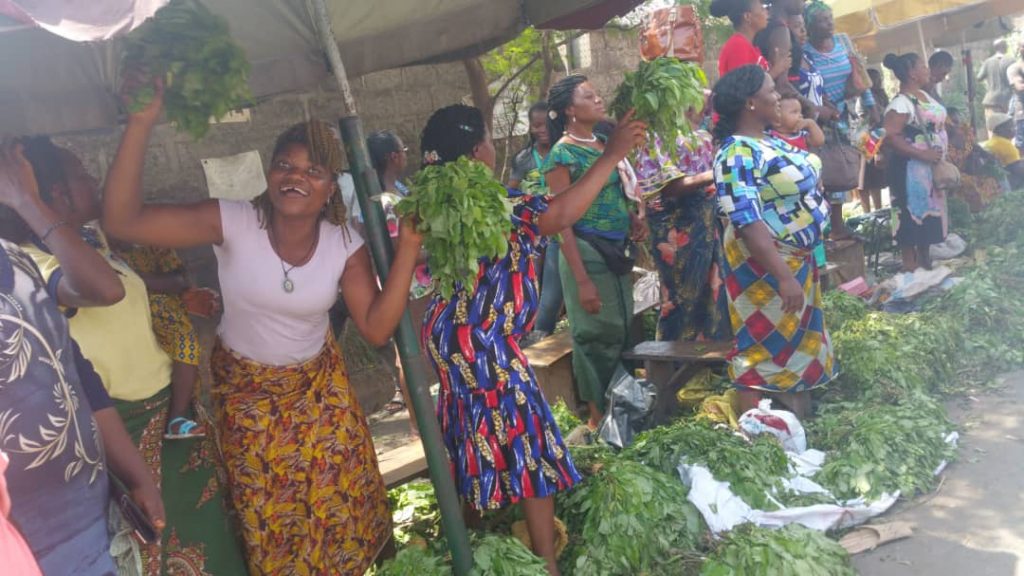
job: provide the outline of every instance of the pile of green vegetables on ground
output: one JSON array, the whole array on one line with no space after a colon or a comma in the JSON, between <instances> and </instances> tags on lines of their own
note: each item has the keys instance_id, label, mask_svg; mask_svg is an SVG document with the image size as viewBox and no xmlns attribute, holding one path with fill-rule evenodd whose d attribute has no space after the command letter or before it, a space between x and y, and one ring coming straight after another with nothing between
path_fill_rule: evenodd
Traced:
<instances>
[{"instance_id":1,"label":"pile of green vegetables on ground","mask_svg":"<svg viewBox=\"0 0 1024 576\"><path fill-rule=\"evenodd\" d=\"M836 291L824 295L826 319L842 369L839 379L818 394L818 417L805 421L809 446L829 453L824 466L813 479L839 499L874 498L899 491L906 498L935 488L937 467L957 454L945 438L954 429L940 400L948 394L963 393L1005 371L1024 364L1024 228L1024 191L1005 196L976 220L978 264L958 274L964 278L955 288L932 299L920 313L888 314L872 311L862 300ZM716 542L710 539L697 512L686 500L687 490L677 475L680 462L704 465L749 505L765 510L816 503L814 498L785 493L783 481L791 472L783 449L767 436L749 442L729 430L690 420L681 420L640 434L632 446L617 454L604 444L569 448L585 477L580 485L556 498L557 514L569 527L570 541L558 564L564 575L688 574L706 576L771 576L778 575L845 576L853 573L846 552L824 534L796 526L775 530L743 525ZM423 505L424 494L416 488L397 500L396 518L412 509L425 518L422 522L395 522L401 540L420 547L397 558L416 570L383 574L416 573L433 574L434 565L448 566L436 519L436 506ZM561 426L574 428L581 422L566 406L556 404L554 411ZM494 557L517 556L526 549L511 545L493 550Z\"/></svg>"},{"instance_id":2,"label":"pile of green vegetables on ground","mask_svg":"<svg viewBox=\"0 0 1024 576\"><path fill-rule=\"evenodd\" d=\"M441 165L428 165L413 177L410 195L400 201L396 206L396 211L400 216L417 218L418 230L424 234L424 248L430 255L430 271L436 288L446 300L461 286L470 291L475 286L481 258L491 259L504 257L508 251L508 238L512 228L512 205L502 184L495 179L491 170L483 163L463 157Z\"/></svg>"},{"instance_id":3,"label":"pile of green vegetables on ground","mask_svg":"<svg viewBox=\"0 0 1024 576\"><path fill-rule=\"evenodd\" d=\"M207 134L210 118L218 119L252 101L248 86L249 63L244 52L231 38L226 19L212 13L200 2L193 0L172 0L152 17L124 38L122 66L123 71L140 71L151 77L163 78L164 88L164 107L168 119L176 124L178 129L198 139ZM131 95L130 108L136 111L151 103L154 96L154 88L147 85Z\"/></svg>"},{"instance_id":4,"label":"pile of green vegetables on ground","mask_svg":"<svg viewBox=\"0 0 1024 576\"><path fill-rule=\"evenodd\" d=\"M660 136L663 142L674 143L679 135L688 135L692 129L686 116L688 109L702 110L704 106L704 90L708 84L706 76L702 68L695 63L682 61L672 57L663 57L648 61L642 61L636 71L627 73L617 90L610 109L611 113L620 118L630 110L635 110L634 118L646 122L650 131ZM673 159L678 160L678 149L670 144L667 149ZM654 140L649 138L649 145L653 146Z\"/></svg>"}]
</instances>

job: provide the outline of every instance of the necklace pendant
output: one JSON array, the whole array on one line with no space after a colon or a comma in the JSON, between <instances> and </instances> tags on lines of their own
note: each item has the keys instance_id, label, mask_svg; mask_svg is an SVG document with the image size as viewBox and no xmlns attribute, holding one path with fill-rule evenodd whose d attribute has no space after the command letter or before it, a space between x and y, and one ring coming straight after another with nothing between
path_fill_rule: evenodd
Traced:
<instances>
[{"instance_id":1,"label":"necklace pendant","mask_svg":"<svg viewBox=\"0 0 1024 576\"><path fill-rule=\"evenodd\" d=\"M285 292L291 294L294 290L294 284L291 279L286 277L282 283L282 287Z\"/></svg>"}]
</instances>

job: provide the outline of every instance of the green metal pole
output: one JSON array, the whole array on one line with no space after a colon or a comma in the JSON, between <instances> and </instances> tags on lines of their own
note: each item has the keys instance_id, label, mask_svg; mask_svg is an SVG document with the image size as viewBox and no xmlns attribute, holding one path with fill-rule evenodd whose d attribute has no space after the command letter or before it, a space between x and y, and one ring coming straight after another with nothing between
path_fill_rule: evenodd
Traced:
<instances>
[{"instance_id":1,"label":"green metal pole","mask_svg":"<svg viewBox=\"0 0 1024 576\"><path fill-rule=\"evenodd\" d=\"M472 553L459 499L451 476L448 457L435 414L435 409L424 372L417 368L421 351L409 312L405 311L395 336L431 479L440 510L442 527L453 559L454 573L458 576L467 576L473 568ZM365 224L366 233L378 274L383 285L389 271L393 250L380 204L369 199L380 192L377 176L370 167L360 119L356 115L340 119L340 127Z\"/></svg>"},{"instance_id":2,"label":"green metal pole","mask_svg":"<svg viewBox=\"0 0 1024 576\"><path fill-rule=\"evenodd\" d=\"M421 352L409 312L405 310L395 337L431 478L441 515L442 528L453 559L453 571L456 576L468 576L473 568L472 551L462 513L462 508L451 476L449 462L425 374L416 368ZM325 0L313 0L321 41L338 84L345 110L339 125L363 218L371 252L382 286L386 280L393 257L393 250L380 204L370 199L381 192L378 179L370 166L362 126L331 24Z\"/></svg>"}]
</instances>

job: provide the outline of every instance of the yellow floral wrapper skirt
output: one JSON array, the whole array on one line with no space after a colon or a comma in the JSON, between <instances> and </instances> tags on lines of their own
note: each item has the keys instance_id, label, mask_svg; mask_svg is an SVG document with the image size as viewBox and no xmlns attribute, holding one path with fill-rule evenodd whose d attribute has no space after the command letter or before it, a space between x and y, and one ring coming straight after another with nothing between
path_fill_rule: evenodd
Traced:
<instances>
[{"instance_id":1,"label":"yellow floral wrapper skirt","mask_svg":"<svg viewBox=\"0 0 1024 576\"><path fill-rule=\"evenodd\" d=\"M250 569L253 575L308 575L363 574L390 536L391 519L367 421L350 386L340 352L331 337L318 356L302 364L272 367L244 358L219 344L213 350L214 399L232 499L240 518Z\"/></svg>"}]
</instances>

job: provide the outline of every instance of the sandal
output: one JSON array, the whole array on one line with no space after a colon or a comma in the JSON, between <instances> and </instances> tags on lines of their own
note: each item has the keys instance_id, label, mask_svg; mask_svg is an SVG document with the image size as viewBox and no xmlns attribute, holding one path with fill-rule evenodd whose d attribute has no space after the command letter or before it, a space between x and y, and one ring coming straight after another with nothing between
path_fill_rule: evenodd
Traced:
<instances>
[{"instance_id":1,"label":"sandal","mask_svg":"<svg viewBox=\"0 0 1024 576\"><path fill-rule=\"evenodd\" d=\"M206 436L206 431L204 426L188 418L182 417L176 417L169 422L163 439L170 440L189 439L202 438Z\"/></svg>"},{"instance_id":2,"label":"sandal","mask_svg":"<svg viewBox=\"0 0 1024 576\"><path fill-rule=\"evenodd\" d=\"M396 388L395 394L392 399L384 405L383 409L389 414L395 414L406 409L405 401L400 389Z\"/></svg>"}]
</instances>

